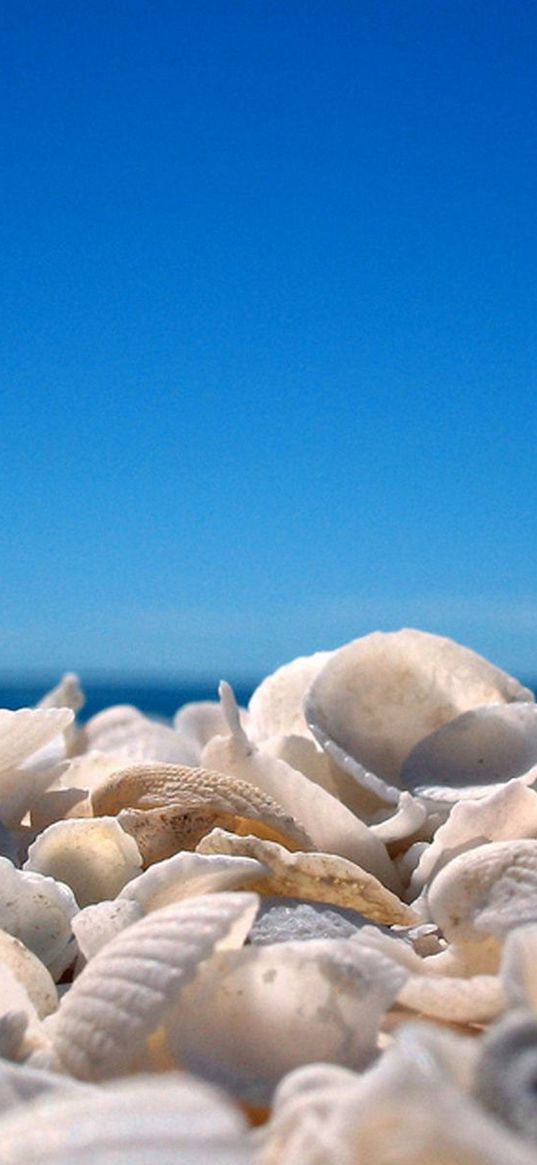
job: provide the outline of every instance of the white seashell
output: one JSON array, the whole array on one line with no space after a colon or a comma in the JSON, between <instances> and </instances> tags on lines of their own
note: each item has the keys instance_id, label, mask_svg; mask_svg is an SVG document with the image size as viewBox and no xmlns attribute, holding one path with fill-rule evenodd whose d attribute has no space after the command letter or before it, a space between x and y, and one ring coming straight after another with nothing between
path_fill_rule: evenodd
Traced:
<instances>
[{"instance_id":1,"label":"white seashell","mask_svg":"<svg viewBox=\"0 0 537 1165\"><path fill-rule=\"evenodd\" d=\"M253 693L248 706L249 722L248 730L254 741L261 741L271 736L295 734L310 737L310 732L304 716L303 707L304 696L313 681L333 653L324 651L297 658L282 666L263 680Z\"/></svg>"},{"instance_id":2,"label":"white seashell","mask_svg":"<svg viewBox=\"0 0 537 1165\"><path fill-rule=\"evenodd\" d=\"M93 750L70 759L67 767L63 776L63 784L80 789L82 794L85 791L90 793L101 785L112 775L124 768L130 767L130 763L127 759L123 764L120 758L112 753L106 753Z\"/></svg>"},{"instance_id":3,"label":"white seashell","mask_svg":"<svg viewBox=\"0 0 537 1165\"><path fill-rule=\"evenodd\" d=\"M533 1012L521 1010L512 1012L485 1034L479 1044L479 1052L475 1073L475 1094L480 1103L493 1115L535 1145L537 1141L537 1108L535 1092L537 1073L537 1018Z\"/></svg>"},{"instance_id":4,"label":"white seashell","mask_svg":"<svg viewBox=\"0 0 537 1165\"><path fill-rule=\"evenodd\" d=\"M427 892L427 903L430 914L448 940L456 943L475 942L489 934L501 937L510 929L522 923L537 919L537 840L516 840L495 842L477 847L455 858L444 867L433 881Z\"/></svg>"},{"instance_id":5,"label":"white seashell","mask_svg":"<svg viewBox=\"0 0 537 1165\"><path fill-rule=\"evenodd\" d=\"M72 927L78 946L79 951L85 961L89 961L113 938L127 927L140 920L145 915L142 907L134 900L116 898L114 901L103 901L96 904L87 906L73 918Z\"/></svg>"},{"instance_id":6,"label":"white seashell","mask_svg":"<svg viewBox=\"0 0 537 1165\"><path fill-rule=\"evenodd\" d=\"M247 781L279 801L306 829L317 849L338 854L356 863L373 874L392 890L397 891L398 883L396 872L384 846L367 827L344 806L325 790L282 761L266 756L251 743L241 727L232 691L229 685L221 684L220 689L223 707L232 733L228 738L215 737L204 750L203 763L212 765Z\"/></svg>"},{"instance_id":7,"label":"white seashell","mask_svg":"<svg viewBox=\"0 0 537 1165\"><path fill-rule=\"evenodd\" d=\"M515 703L511 704L491 704L465 712L420 741L411 751L402 764L400 782L404 787L427 796L429 785L438 790L438 796L446 795L445 786L451 786L452 795L455 799L461 786L473 786L479 795L480 788L496 784L524 774L537 763L537 706L533 703Z\"/></svg>"},{"instance_id":8,"label":"white seashell","mask_svg":"<svg viewBox=\"0 0 537 1165\"><path fill-rule=\"evenodd\" d=\"M132 900L138 903L145 913L152 911L193 896L230 890L268 874L267 866L261 861L249 856L233 856L224 854L204 855L200 853L183 852L153 866L127 884L120 892L117 900Z\"/></svg>"},{"instance_id":9,"label":"white seashell","mask_svg":"<svg viewBox=\"0 0 537 1165\"><path fill-rule=\"evenodd\" d=\"M201 1082L179 1073L170 1073L158 1078L141 1077L97 1089L79 1085L76 1093L73 1084L65 1085L65 1096L50 1094L34 1101L30 1110L20 1105L1 1119L3 1157L11 1165L147 1165L240 1165L254 1165L246 1134L246 1123L241 1113L220 1093ZM29 1111L35 1119L29 1120Z\"/></svg>"},{"instance_id":10,"label":"white seashell","mask_svg":"<svg viewBox=\"0 0 537 1165\"><path fill-rule=\"evenodd\" d=\"M67 946L71 937L71 919L78 909L73 893L69 887L53 879L34 872L17 870L8 859L0 858L0 927L20 940L27 947L48 967L60 956Z\"/></svg>"},{"instance_id":11,"label":"white seashell","mask_svg":"<svg viewBox=\"0 0 537 1165\"><path fill-rule=\"evenodd\" d=\"M62 1002L55 1027L54 1049L58 1065L80 1079L99 1080L126 1073L148 1061L148 1038L164 1025L186 984L195 976L199 966L217 949L240 946L247 934L259 902L254 894L230 893L197 897L154 911L116 936L87 964Z\"/></svg>"},{"instance_id":12,"label":"white seashell","mask_svg":"<svg viewBox=\"0 0 537 1165\"><path fill-rule=\"evenodd\" d=\"M415 630L406 629L395 633L375 633L354 641L333 653L310 687L304 703L306 719L315 737L337 762L357 780L391 803L396 803L401 767L406 756L422 738L470 708L489 703L533 700L533 694L512 678L473 652L448 639Z\"/></svg>"},{"instance_id":13,"label":"white seashell","mask_svg":"<svg viewBox=\"0 0 537 1165\"><path fill-rule=\"evenodd\" d=\"M54 708L63 707L71 709L76 714L85 704L85 696L81 688L78 676L73 673L65 673L58 684L44 695L38 703L37 708Z\"/></svg>"},{"instance_id":14,"label":"white seashell","mask_svg":"<svg viewBox=\"0 0 537 1165\"><path fill-rule=\"evenodd\" d=\"M24 869L51 876L70 886L80 907L105 899L113 898L126 883L140 873L142 866L142 859L135 841L124 832L114 817L62 821L49 826L30 847Z\"/></svg>"},{"instance_id":15,"label":"white seashell","mask_svg":"<svg viewBox=\"0 0 537 1165\"><path fill-rule=\"evenodd\" d=\"M291 852L276 843L253 837L240 837L216 828L198 843L198 853L209 854L224 853L254 857L267 868L267 874L255 879L251 888L262 895L301 898L353 909L373 921L390 925L413 925L418 917L413 909L402 902L373 875L351 862L337 855L322 853Z\"/></svg>"},{"instance_id":16,"label":"white seashell","mask_svg":"<svg viewBox=\"0 0 537 1165\"><path fill-rule=\"evenodd\" d=\"M84 734L88 749L101 751L107 754L111 753L129 763L152 761L164 763L185 764L190 763L191 749L183 741L176 731L165 724L147 717L135 708L128 706L116 706L98 713L85 724Z\"/></svg>"},{"instance_id":17,"label":"white seashell","mask_svg":"<svg viewBox=\"0 0 537 1165\"><path fill-rule=\"evenodd\" d=\"M69 709L21 709L17 711L0 710L0 818L7 827L17 826L26 812L31 806L33 799L52 783L56 775L55 766L56 754L49 760L46 753L43 764L42 751L62 733L66 730L73 720L73 712ZM64 754L63 738L61 738L61 755Z\"/></svg>"},{"instance_id":18,"label":"white seashell","mask_svg":"<svg viewBox=\"0 0 537 1165\"><path fill-rule=\"evenodd\" d=\"M506 937L502 957L501 971L503 984L508 1007L532 1009L537 1014L537 923L530 923L510 930Z\"/></svg>"},{"instance_id":19,"label":"white seashell","mask_svg":"<svg viewBox=\"0 0 537 1165\"><path fill-rule=\"evenodd\" d=\"M340 801L362 820L368 822L385 805L379 798L361 786L339 767L311 736L306 737L294 734L271 737L258 742L259 749L262 753L283 761L292 768L301 772Z\"/></svg>"},{"instance_id":20,"label":"white seashell","mask_svg":"<svg viewBox=\"0 0 537 1165\"><path fill-rule=\"evenodd\" d=\"M6 931L0 931L0 965L8 967L16 979L24 988L40 1020L57 1009L58 1003L58 997L54 981L44 965L22 942Z\"/></svg>"},{"instance_id":21,"label":"white seashell","mask_svg":"<svg viewBox=\"0 0 537 1165\"><path fill-rule=\"evenodd\" d=\"M475 975L469 978L445 977L423 974L409 976L398 995L397 1002L413 1011L425 1016L447 1022L465 1024L482 1024L494 1019L504 1011L505 998L500 977L492 975Z\"/></svg>"},{"instance_id":22,"label":"white seashell","mask_svg":"<svg viewBox=\"0 0 537 1165\"><path fill-rule=\"evenodd\" d=\"M401 793L396 811L390 816L378 823L373 823L370 827L375 834L385 845L406 840L416 835L427 820L427 808L423 802L405 793Z\"/></svg>"},{"instance_id":23,"label":"white seashell","mask_svg":"<svg viewBox=\"0 0 537 1165\"><path fill-rule=\"evenodd\" d=\"M25 1059L34 1049L46 1045L47 1041L34 1004L20 977L16 976L12 966L0 960L0 1062L2 1057L18 1060ZM34 977L34 993L40 994L39 988Z\"/></svg>"},{"instance_id":24,"label":"white seashell","mask_svg":"<svg viewBox=\"0 0 537 1165\"><path fill-rule=\"evenodd\" d=\"M189 703L181 707L176 713L173 721L175 730L189 752L190 759L183 762L196 767L200 765L203 748L213 736L224 733L226 729L226 723L219 701L202 701ZM241 708L241 719L245 724L248 716L245 710Z\"/></svg>"},{"instance_id":25,"label":"white seashell","mask_svg":"<svg viewBox=\"0 0 537 1165\"><path fill-rule=\"evenodd\" d=\"M423 887L445 865L460 853L488 841L513 840L537 835L537 794L518 779L514 779L488 793L478 800L461 801L453 805L447 821L438 828L431 844L425 848L411 880L412 898L421 891Z\"/></svg>"},{"instance_id":26,"label":"white seashell","mask_svg":"<svg viewBox=\"0 0 537 1165\"><path fill-rule=\"evenodd\" d=\"M267 873L267 868L258 861L248 857L235 857L220 855L203 856L189 852L183 852L153 865L141 875L127 883L113 902L105 901L80 911L73 921L73 927L81 952L88 961L116 934L151 911L196 895L218 892L241 886Z\"/></svg>"},{"instance_id":27,"label":"white seashell","mask_svg":"<svg viewBox=\"0 0 537 1165\"><path fill-rule=\"evenodd\" d=\"M184 766L144 765L122 770L93 792L91 798L94 811L98 814L119 813L123 810L132 810L130 817L121 816L121 824L130 831L130 821L135 827L137 811L141 824L155 822L157 839L160 825L165 834L168 826L168 850L152 857L153 861L169 856L181 849L193 848L198 840L214 826L216 817L240 825L241 821L249 823L251 833L258 828L264 834L284 838L291 847L312 848L313 844L303 827L272 797L250 783L230 775L202 768L194 769Z\"/></svg>"},{"instance_id":28,"label":"white seashell","mask_svg":"<svg viewBox=\"0 0 537 1165\"><path fill-rule=\"evenodd\" d=\"M376 1041L380 1023L406 976L405 971L378 953L364 949L353 939L331 939L248 947L216 956L206 965L182 995L167 1025L167 1041L174 1057L196 1073L222 1085L254 1104L265 1104L283 1075L297 1065L318 1060L331 1061L350 1067L362 1068L376 1055Z\"/></svg>"}]
</instances>

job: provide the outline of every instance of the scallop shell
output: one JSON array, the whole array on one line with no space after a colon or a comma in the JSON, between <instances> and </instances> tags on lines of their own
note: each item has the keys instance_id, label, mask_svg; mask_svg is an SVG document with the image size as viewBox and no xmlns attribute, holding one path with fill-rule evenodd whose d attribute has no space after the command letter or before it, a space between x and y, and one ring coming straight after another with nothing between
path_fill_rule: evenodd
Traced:
<instances>
[{"instance_id":1,"label":"scallop shell","mask_svg":"<svg viewBox=\"0 0 537 1165\"><path fill-rule=\"evenodd\" d=\"M69 887L53 879L34 872L17 870L8 859L0 858L0 927L22 941L47 967L51 967L55 960L60 957L68 945L71 938L71 919L78 909L74 896Z\"/></svg>"},{"instance_id":2,"label":"scallop shell","mask_svg":"<svg viewBox=\"0 0 537 1165\"><path fill-rule=\"evenodd\" d=\"M489 934L501 937L511 928L537 918L537 840L517 840L498 842L482 845L456 857L444 867L433 881L427 893L427 902L430 915L448 940L456 943L475 942Z\"/></svg>"},{"instance_id":3,"label":"scallop shell","mask_svg":"<svg viewBox=\"0 0 537 1165\"><path fill-rule=\"evenodd\" d=\"M276 843L252 837L240 837L216 828L198 843L198 852L203 854L216 853L238 854L258 859L270 872L267 876L255 880L250 887L262 895L302 898L353 909L373 921L389 925L411 925L419 919L414 910L402 902L377 879L367 871L339 856L325 853L290 852Z\"/></svg>"},{"instance_id":4,"label":"scallop shell","mask_svg":"<svg viewBox=\"0 0 537 1165\"><path fill-rule=\"evenodd\" d=\"M215 950L240 945L246 937L259 902L254 894L224 893L192 898L152 912L116 936L88 963L62 1001L54 1031L54 1050L57 1066L80 1079L101 1080L131 1071L152 1062L148 1039L161 1029L187 983L196 975L198 968Z\"/></svg>"},{"instance_id":5,"label":"scallop shell","mask_svg":"<svg viewBox=\"0 0 537 1165\"><path fill-rule=\"evenodd\" d=\"M512 678L473 652L447 639L416 630L407 629L394 633L374 633L352 642L334 652L311 685L304 704L306 720L316 738L331 756L357 780L389 802L396 803L402 762L422 738L468 709L488 703L533 700L533 694Z\"/></svg>"},{"instance_id":6,"label":"scallop shell","mask_svg":"<svg viewBox=\"0 0 537 1165\"><path fill-rule=\"evenodd\" d=\"M229 685L221 684L220 689L223 707L232 733L227 738L215 737L204 750L203 763L215 766L244 780L278 800L288 812L301 822L313 840L313 848L338 854L355 862L372 873L396 893L399 888L397 874L383 844L364 823L325 790L283 762L265 755L249 740L240 724L233 693Z\"/></svg>"},{"instance_id":7,"label":"scallop shell","mask_svg":"<svg viewBox=\"0 0 537 1165\"><path fill-rule=\"evenodd\" d=\"M24 869L50 876L70 886L81 908L104 898L113 898L126 883L140 873L142 865L141 855L134 840L125 833L114 817L61 821L49 826L30 847Z\"/></svg>"}]
</instances>

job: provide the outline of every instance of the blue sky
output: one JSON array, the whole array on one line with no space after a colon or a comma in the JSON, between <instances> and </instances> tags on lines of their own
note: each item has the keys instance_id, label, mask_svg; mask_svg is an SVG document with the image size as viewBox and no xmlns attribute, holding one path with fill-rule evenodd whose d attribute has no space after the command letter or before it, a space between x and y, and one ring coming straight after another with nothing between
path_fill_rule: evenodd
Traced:
<instances>
[{"instance_id":1,"label":"blue sky","mask_svg":"<svg viewBox=\"0 0 537 1165\"><path fill-rule=\"evenodd\" d=\"M415 625L455 636L519 675L537 676L537 510L535 373L537 365L537 8L525 2L277 0L95 0L91 5L7 0L0 14L0 369L1 520L0 672L128 672L158 676L262 674L290 657L337 644L371 629Z\"/></svg>"}]
</instances>

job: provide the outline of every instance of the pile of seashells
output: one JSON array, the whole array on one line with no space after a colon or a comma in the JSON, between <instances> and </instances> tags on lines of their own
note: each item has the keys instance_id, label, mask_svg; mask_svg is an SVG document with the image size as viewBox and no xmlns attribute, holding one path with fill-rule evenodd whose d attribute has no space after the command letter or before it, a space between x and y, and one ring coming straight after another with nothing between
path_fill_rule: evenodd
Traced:
<instances>
[{"instance_id":1,"label":"pile of seashells","mask_svg":"<svg viewBox=\"0 0 537 1165\"><path fill-rule=\"evenodd\" d=\"M294 660L260 683L247 710L238 707L229 684L220 685L220 701L186 705L167 726L126 705L109 708L79 727L74 718L84 700L75 676L68 676L35 708L0 712L0 1157L8 1165L321 1165L534 1165L537 1155L537 707L531 692L471 650L417 629L367 635L336 650Z\"/></svg>"}]
</instances>

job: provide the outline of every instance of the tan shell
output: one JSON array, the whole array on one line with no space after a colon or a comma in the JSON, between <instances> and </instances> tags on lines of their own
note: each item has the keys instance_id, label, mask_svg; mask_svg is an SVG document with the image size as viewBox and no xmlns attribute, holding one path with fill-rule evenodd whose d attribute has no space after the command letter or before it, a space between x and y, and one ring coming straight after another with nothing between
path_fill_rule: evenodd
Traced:
<instances>
[{"instance_id":1,"label":"tan shell","mask_svg":"<svg viewBox=\"0 0 537 1165\"><path fill-rule=\"evenodd\" d=\"M146 765L133 767L116 774L92 793L92 802L95 814L118 814L122 809L137 810L145 812L170 810L170 815L162 817L164 825L184 817L185 835L188 839L188 817L192 816L197 823L191 831L189 844L175 846L174 853L179 848L194 848L197 840L214 825L216 815L225 815L227 819L241 819L258 822L268 830L305 848L312 848L313 844L302 826L271 797L244 781L221 773L200 768L194 769L182 766ZM173 823L170 827L173 834L175 828ZM179 825L175 834L179 836Z\"/></svg>"},{"instance_id":2,"label":"tan shell","mask_svg":"<svg viewBox=\"0 0 537 1165\"><path fill-rule=\"evenodd\" d=\"M209 854L225 853L256 858L271 870L268 876L248 881L248 888L262 895L303 898L353 909L375 922L387 925L412 926L418 919L418 915L391 892L373 875L351 862L336 855L319 853L290 852L280 845L254 837L239 837L216 828L201 840L197 847L198 853Z\"/></svg>"}]
</instances>

